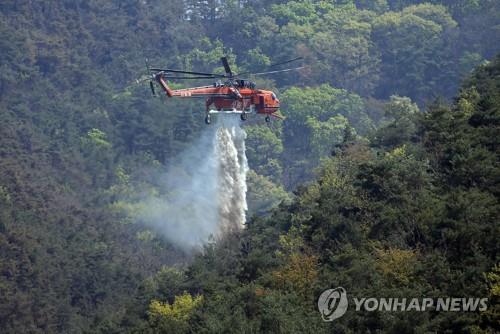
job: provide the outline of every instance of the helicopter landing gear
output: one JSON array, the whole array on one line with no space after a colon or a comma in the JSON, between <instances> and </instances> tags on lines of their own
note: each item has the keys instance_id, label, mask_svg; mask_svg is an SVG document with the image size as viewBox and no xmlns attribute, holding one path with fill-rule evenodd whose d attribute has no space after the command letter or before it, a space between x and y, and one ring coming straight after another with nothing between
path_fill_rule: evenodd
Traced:
<instances>
[{"instance_id":1,"label":"helicopter landing gear","mask_svg":"<svg viewBox=\"0 0 500 334\"><path fill-rule=\"evenodd\" d=\"M266 123L269 123L270 122L270 118L271 117L267 116L265 118Z\"/></svg>"},{"instance_id":2,"label":"helicopter landing gear","mask_svg":"<svg viewBox=\"0 0 500 334\"><path fill-rule=\"evenodd\" d=\"M242 121L246 121L247 119L247 114L244 112L242 112L240 116L240 117Z\"/></svg>"},{"instance_id":3,"label":"helicopter landing gear","mask_svg":"<svg viewBox=\"0 0 500 334\"><path fill-rule=\"evenodd\" d=\"M211 122L211 119L210 114L207 114L205 118L205 122L208 126Z\"/></svg>"}]
</instances>

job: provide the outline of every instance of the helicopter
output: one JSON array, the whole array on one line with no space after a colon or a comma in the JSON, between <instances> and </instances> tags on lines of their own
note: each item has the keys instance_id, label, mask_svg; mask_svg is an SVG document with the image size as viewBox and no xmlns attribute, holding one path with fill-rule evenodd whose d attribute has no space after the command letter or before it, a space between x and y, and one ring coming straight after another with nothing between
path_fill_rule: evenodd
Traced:
<instances>
[{"instance_id":1,"label":"helicopter","mask_svg":"<svg viewBox=\"0 0 500 334\"><path fill-rule=\"evenodd\" d=\"M205 124L211 124L211 115L216 114L239 114L242 121L247 119L248 114L256 114L265 115L265 121L270 122L271 117L282 119L284 118L277 112L280 106L280 102L275 93L269 90L257 89L255 82L245 79L241 79L241 75L250 75L257 76L292 71L304 68L304 66L256 73L247 72L238 74L233 73L229 65L227 57L223 56L221 60L226 74L208 73L178 70L174 69L150 67L146 60L146 67L148 74L150 88L153 96L157 96L155 86L158 85L168 97L193 98L205 98ZM211 85L181 89L173 89L168 86L167 81L172 80L198 80L200 79L216 79L216 81ZM301 57L274 64L269 66L271 68L302 59Z\"/></svg>"}]
</instances>

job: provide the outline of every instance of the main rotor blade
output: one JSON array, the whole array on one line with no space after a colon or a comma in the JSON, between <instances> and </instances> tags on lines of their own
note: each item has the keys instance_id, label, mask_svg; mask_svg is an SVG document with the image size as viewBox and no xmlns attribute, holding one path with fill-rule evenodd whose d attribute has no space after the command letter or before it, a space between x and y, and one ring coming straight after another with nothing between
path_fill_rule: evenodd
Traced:
<instances>
[{"instance_id":1,"label":"main rotor blade","mask_svg":"<svg viewBox=\"0 0 500 334\"><path fill-rule=\"evenodd\" d=\"M140 83L150 80L151 80L151 75L144 76L144 75L139 78L135 79L135 83L139 84Z\"/></svg>"},{"instance_id":2,"label":"main rotor blade","mask_svg":"<svg viewBox=\"0 0 500 334\"><path fill-rule=\"evenodd\" d=\"M169 80L174 79L188 80L191 79L216 79L221 78L218 76L165 76L165 78Z\"/></svg>"},{"instance_id":3,"label":"main rotor blade","mask_svg":"<svg viewBox=\"0 0 500 334\"><path fill-rule=\"evenodd\" d=\"M221 60L225 70L226 74L230 77L234 76L231 70L228 62L227 57L221 57Z\"/></svg>"},{"instance_id":4,"label":"main rotor blade","mask_svg":"<svg viewBox=\"0 0 500 334\"><path fill-rule=\"evenodd\" d=\"M243 73L239 75L241 75L245 74L246 75L264 75L278 73L292 71L302 69L306 67L307 66L300 66L300 67L284 69L280 70L271 71L254 73Z\"/></svg>"},{"instance_id":5,"label":"main rotor blade","mask_svg":"<svg viewBox=\"0 0 500 334\"><path fill-rule=\"evenodd\" d=\"M277 63L273 64L272 64L268 67L274 67L285 64L300 60L304 59L302 58L304 57L299 57L292 59Z\"/></svg>"},{"instance_id":6,"label":"main rotor blade","mask_svg":"<svg viewBox=\"0 0 500 334\"><path fill-rule=\"evenodd\" d=\"M224 75L212 73L196 72L178 70L170 69L154 68L150 68L150 71L154 71L158 72L163 71L161 72L171 73L188 74L204 76L215 77L227 77Z\"/></svg>"}]
</instances>

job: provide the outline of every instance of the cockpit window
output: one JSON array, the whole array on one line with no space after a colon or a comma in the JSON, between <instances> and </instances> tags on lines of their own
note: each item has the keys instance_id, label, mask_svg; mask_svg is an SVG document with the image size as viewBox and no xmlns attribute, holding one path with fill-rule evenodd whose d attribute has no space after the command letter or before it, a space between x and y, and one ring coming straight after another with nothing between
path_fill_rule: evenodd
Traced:
<instances>
[{"instance_id":1,"label":"cockpit window","mask_svg":"<svg viewBox=\"0 0 500 334\"><path fill-rule=\"evenodd\" d=\"M276 96L275 93L273 93L271 94L272 100L276 100Z\"/></svg>"}]
</instances>

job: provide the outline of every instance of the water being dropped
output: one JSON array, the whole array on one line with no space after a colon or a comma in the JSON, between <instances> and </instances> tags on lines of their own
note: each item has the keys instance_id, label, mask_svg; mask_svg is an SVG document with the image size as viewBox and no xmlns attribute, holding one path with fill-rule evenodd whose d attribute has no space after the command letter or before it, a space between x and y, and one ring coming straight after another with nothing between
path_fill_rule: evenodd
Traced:
<instances>
[{"instance_id":1,"label":"water being dropped","mask_svg":"<svg viewBox=\"0 0 500 334\"><path fill-rule=\"evenodd\" d=\"M245 141L246 135L243 129L237 123L219 127L216 134L216 140L215 153L219 164L218 169L217 195L218 205L219 231L221 234L231 232L243 228L245 223L247 207L246 196L247 187L246 182L246 175L248 170L248 166L245 151Z\"/></svg>"},{"instance_id":2,"label":"water being dropped","mask_svg":"<svg viewBox=\"0 0 500 334\"><path fill-rule=\"evenodd\" d=\"M248 168L245 152L245 141L246 135L236 118L221 120L206 128L198 140L186 151L176 158L176 163L170 166L167 172L161 178L158 194L147 196L141 205L140 220L154 229L175 245L187 250L200 247L212 237L217 240L225 234L239 230L244 227L247 207L246 198L246 175Z\"/></svg>"}]
</instances>

